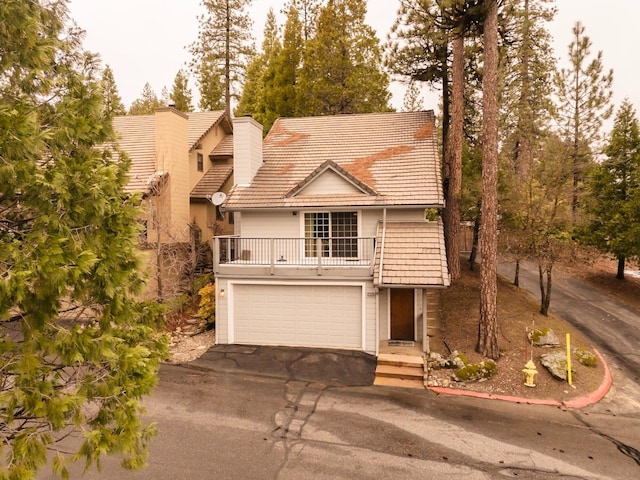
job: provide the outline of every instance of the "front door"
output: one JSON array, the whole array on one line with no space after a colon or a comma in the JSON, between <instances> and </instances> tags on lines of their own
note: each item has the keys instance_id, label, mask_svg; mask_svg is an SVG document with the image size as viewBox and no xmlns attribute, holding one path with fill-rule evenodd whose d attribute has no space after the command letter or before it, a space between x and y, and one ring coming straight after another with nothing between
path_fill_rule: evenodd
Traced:
<instances>
[{"instance_id":1,"label":"front door","mask_svg":"<svg viewBox=\"0 0 640 480\"><path fill-rule=\"evenodd\" d=\"M414 341L414 289L398 289L394 288L390 290L390 325L391 329L390 336L391 340L405 340Z\"/></svg>"}]
</instances>

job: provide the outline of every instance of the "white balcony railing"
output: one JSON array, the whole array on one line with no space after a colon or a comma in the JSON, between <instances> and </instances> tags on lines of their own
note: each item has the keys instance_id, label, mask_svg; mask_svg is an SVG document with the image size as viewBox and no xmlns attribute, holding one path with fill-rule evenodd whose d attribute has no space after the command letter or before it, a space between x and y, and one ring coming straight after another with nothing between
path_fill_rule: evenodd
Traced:
<instances>
[{"instance_id":1,"label":"white balcony railing","mask_svg":"<svg viewBox=\"0 0 640 480\"><path fill-rule=\"evenodd\" d=\"M249 238L230 236L214 237L214 267L221 265L245 265L278 267L283 266L333 267L340 266L350 267L359 266L369 267L372 263L375 251L375 239L371 237L340 237L318 238Z\"/></svg>"}]
</instances>

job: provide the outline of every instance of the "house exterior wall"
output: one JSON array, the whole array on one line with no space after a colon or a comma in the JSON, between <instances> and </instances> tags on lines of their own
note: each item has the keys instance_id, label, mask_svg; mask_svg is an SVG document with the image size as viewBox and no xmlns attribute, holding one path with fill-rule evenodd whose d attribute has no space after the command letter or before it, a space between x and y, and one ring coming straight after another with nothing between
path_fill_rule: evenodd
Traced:
<instances>
[{"instance_id":1,"label":"house exterior wall","mask_svg":"<svg viewBox=\"0 0 640 480\"><path fill-rule=\"evenodd\" d=\"M223 129L220 125L216 125L209 130L196 147L189 152L189 172L190 176L189 191L193 190L198 183L211 166L212 164L209 155L218 144L225 136ZM203 171L199 172L197 168L197 156L198 152L204 156ZM189 145L190 149L194 145Z\"/></svg>"},{"instance_id":2,"label":"house exterior wall","mask_svg":"<svg viewBox=\"0 0 640 480\"><path fill-rule=\"evenodd\" d=\"M161 108L156 111L156 170L169 173L167 184L158 203L158 216L162 238L166 242L183 242L188 241L189 237L188 225L190 221L190 216L188 146L188 116L172 108Z\"/></svg>"}]
</instances>

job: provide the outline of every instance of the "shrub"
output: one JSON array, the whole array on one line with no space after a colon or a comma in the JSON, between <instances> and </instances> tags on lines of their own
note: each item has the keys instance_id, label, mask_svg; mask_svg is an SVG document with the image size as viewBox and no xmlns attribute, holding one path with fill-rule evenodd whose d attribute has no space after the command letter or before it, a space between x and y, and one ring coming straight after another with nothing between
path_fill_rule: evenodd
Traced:
<instances>
[{"instance_id":1,"label":"shrub","mask_svg":"<svg viewBox=\"0 0 640 480\"><path fill-rule=\"evenodd\" d=\"M579 363L585 366L590 367L595 367L598 363L598 359L596 355L589 351L580 349L574 349L574 353Z\"/></svg>"},{"instance_id":2,"label":"shrub","mask_svg":"<svg viewBox=\"0 0 640 480\"><path fill-rule=\"evenodd\" d=\"M497 371L497 366L495 362L491 360L487 360L476 364L468 364L454 372L454 378L458 381L476 381L489 378Z\"/></svg>"},{"instance_id":3,"label":"shrub","mask_svg":"<svg viewBox=\"0 0 640 480\"><path fill-rule=\"evenodd\" d=\"M215 322L215 283L210 283L201 288L198 292L200 299L198 314L197 315L209 324L213 325Z\"/></svg>"},{"instance_id":4,"label":"shrub","mask_svg":"<svg viewBox=\"0 0 640 480\"><path fill-rule=\"evenodd\" d=\"M543 327L545 328L540 328L532 330L529 334L529 339L535 342L539 342L542 337L546 336L549 332L549 328Z\"/></svg>"}]
</instances>

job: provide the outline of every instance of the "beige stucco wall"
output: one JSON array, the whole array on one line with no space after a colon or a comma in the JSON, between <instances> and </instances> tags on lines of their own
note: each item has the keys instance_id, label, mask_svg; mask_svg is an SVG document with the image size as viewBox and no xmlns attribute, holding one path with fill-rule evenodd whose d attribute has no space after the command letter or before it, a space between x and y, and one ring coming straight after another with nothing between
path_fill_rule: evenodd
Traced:
<instances>
[{"instance_id":1,"label":"beige stucco wall","mask_svg":"<svg viewBox=\"0 0 640 480\"><path fill-rule=\"evenodd\" d=\"M161 223L162 237L167 243L188 241L190 217L188 149L188 119L186 115L172 108L157 109L155 114L156 122L156 170L169 173L167 184L158 203L159 220Z\"/></svg>"}]
</instances>

